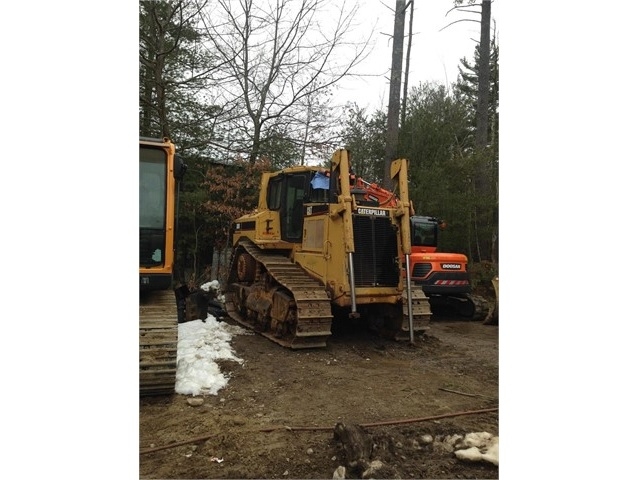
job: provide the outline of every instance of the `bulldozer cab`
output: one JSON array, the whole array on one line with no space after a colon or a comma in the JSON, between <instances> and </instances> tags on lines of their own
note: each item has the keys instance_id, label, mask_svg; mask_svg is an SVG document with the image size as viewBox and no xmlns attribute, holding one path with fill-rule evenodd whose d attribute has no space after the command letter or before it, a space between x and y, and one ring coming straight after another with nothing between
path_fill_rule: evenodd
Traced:
<instances>
[{"instance_id":1,"label":"bulldozer cab","mask_svg":"<svg viewBox=\"0 0 639 480\"><path fill-rule=\"evenodd\" d=\"M280 222L282 230L282 239L286 241L297 243L301 242L302 234L303 212L303 204L305 196L307 195L308 185L310 181L309 176L306 172L301 173L281 174L271 179L269 183L267 198L268 206L269 210L279 210L280 214Z\"/></svg>"},{"instance_id":2,"label":"bulldozer cab","mask_svg":"<svg viewBox=\"0 0 639 480\"><path fill-rule=\"evenodd\" d=\"M327 203L329 197L328 190L329 186L328 179L322 172L308 171L303 172L283 173L270 179L268 187L267 202L269 210L280 212L280 223L282 230L282 239L289 242L298 243L302 241L304 210L304 203Z\"/></svg>"}]
</instances>

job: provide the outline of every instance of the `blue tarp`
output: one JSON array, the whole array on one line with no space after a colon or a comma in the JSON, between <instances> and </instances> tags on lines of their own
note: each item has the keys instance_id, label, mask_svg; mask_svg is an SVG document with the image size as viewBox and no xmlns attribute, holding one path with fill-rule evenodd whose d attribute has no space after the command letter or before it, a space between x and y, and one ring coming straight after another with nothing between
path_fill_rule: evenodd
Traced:
<instances>
[{"instance_id":1,"label":"blue tarp","mask_svg":"<svg viewBox=\"0 0 639 480\"><path fill-rule=\"evenodd\" d=\"M321 189L328 190L329 188L329 179L327 176L320 172L316 172L312 180L311 181L311 186L316 189Z\"/></svg>"}]
</instances>

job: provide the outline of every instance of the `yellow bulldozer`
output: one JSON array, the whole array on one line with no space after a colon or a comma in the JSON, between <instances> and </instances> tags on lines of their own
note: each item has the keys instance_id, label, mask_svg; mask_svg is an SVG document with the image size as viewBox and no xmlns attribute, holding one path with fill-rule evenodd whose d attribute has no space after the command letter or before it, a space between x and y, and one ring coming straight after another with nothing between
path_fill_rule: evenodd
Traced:
<instances>
[{"instance_id":1,"label":"yellow bulldozer","mask_svg":"<svg viewBox=\"0 0 639 480\"><path fill-rule=\"evenodd\" d=\"M406 159L397 159L391 163L391 177L399 194L396 206L381 206L358 198L353 189L357 178L351 171L350 151L341 148L332 155L330 170L315 166L299 166L262 174L257 210L235 220L233 231L233 249L226 291L226 309L231 318L282 345L293 349L325 347L334 323L360 319L366 320L370 327L391 338L413 342L415 334L425 330L431 317L430 305L422 290L406 280L404 269L410 266L410 204L407 174L408 163Z\"/></svg>"}]
</instances>

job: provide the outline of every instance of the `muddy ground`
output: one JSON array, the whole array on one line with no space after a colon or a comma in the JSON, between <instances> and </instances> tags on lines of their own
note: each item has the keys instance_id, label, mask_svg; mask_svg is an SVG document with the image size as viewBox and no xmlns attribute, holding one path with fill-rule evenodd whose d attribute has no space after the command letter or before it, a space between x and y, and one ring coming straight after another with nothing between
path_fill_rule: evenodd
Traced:
<instances>
[{"instance_id":1,"label":"muddy ground","mask_svg":"<svg viewBox=\"0 0 639 480\"><path fill-rule=\"evenodd\" d=\"M245 363L225 362L221 368L230 375L229 384L215 396L205 396L201 405L191 406L184 395L140 399L139 472L142 479L163 479L332 478L337 467L344 466L346 478L360 478L369 462L379 461L380 470L366 475L376 478L477 478L496 479L500 468L486 461L473 462L458 459L444 441L446 436L476 432L499 435L498 392L498 326L452 318L434 318L426 335L416 336L414 346L382 338L360 326L336 327L326 349L305 351L288 350L257 334L234 336L232 346ZM371 455L362 463L349 465L351 449L334 436L334 427L338 424L361 425L372 446ZM491 409L487 412L445 417L449 414Z\"/></svg>"}]
</instances>

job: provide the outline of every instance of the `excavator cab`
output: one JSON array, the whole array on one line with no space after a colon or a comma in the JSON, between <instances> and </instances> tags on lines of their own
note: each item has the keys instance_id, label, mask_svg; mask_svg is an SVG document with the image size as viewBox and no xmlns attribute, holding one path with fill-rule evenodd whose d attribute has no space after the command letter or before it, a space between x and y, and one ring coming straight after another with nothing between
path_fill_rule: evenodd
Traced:
<instances>
[{"instance_id":1,"label":"excavator cab","mask_svg":"<svg viewBox=\"0 0 639 480\"><path fill-rule=\"evenodd\" d=\"M176 184L183 176L186 170L186 166L180 157L175 155L175 147L166 139L152 139L142 137L140 141L139 180L140 281L140 290L162 290L170 288L172 281L174 229L175 219L175 194Z\"/></svg>"},{"instance_id":2,"label":"excavator cab","mask_svg":"<svg viewBox=\"0 0 639 480\"><path fill-rule=\"evenodd\" d=\"M422 216L413 216L411 219L411 243L413 247L432 247L432 249L425 249L422 251L430 251L434 252L437 246L438 238L438 221L434 217Z\"/></svg>"}]
</instances>

